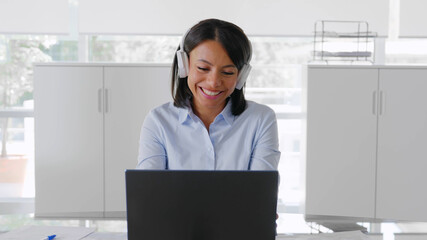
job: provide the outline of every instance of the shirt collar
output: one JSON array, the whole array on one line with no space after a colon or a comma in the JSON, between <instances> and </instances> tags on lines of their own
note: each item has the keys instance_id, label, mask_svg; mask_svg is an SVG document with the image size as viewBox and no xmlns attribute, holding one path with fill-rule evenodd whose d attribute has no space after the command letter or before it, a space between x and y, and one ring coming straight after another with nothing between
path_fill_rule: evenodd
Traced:
<instances>
[{"instance_id":1,"label":"shirt collar","mask_svg":"<svg viewBox=\"0 0 427 240\"><path fill-rule=\"evenodd\" d=\"M190 116L195 114L192 111L191 107L186 107L184 108L179 108L179 123L182 124L183 124L193 118Z\"/></svg>"},{"instance_id":2,"label":"shirt collar","mask_svg":"<svg viewBox=\"0 0 427 240\"><path fill-rule=\"evenodd\" d=\"M234 121L235 116L232 114L231 107L232 103L230 98L222 112L217 116L217 118L221 117L226 121L228 125L232 125L232 124Z\"/></svg>"},{"instance_id":3,"label":"shirt collar","mask_svg":"<svg viewBox=\"0 0 427 240\"><path fill-rule=\"evenodd\" d=\"M179 123L182 124L186 123L187 121L191 120L195 121L195 115L189 103L189 106L185 108L179 108ZM215 118L217 119L222 118L226 121L228 125L232 125L234 121L235 116L232 114L231 109L231 100L230 98L222 112Z\"/></svg>"}]
</instances>

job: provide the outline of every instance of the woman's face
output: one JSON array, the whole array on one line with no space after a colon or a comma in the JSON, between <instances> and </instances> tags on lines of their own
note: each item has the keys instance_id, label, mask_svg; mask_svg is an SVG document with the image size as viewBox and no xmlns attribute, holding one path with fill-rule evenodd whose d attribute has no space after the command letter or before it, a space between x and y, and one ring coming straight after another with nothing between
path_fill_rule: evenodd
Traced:
<instances>
[{"instance_id":1,"label":"woman's face","mask_svg":"<svg viewBox=\"0 0 427 240\"><path fill-rule=\"evenodd\" d=\"M234 90L237 82L238 70L229 57L226 51L219 42L212 40L207 40L202 42L189 53L189 64L188 85L193 95L193 106L198 113L209 111L218 114L222 111L225 106L226 100L232 93Z\"/></svg>"}]
</instances>

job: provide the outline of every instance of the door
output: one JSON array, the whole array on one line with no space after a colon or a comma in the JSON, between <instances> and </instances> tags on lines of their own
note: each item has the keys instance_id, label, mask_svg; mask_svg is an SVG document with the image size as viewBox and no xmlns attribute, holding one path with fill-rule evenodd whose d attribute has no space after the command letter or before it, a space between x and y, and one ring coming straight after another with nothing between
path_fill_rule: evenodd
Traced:
<instances>
[{"instance_id":1,"label":"door","mask_svg":"<svg viewBox=\"0 0 427 240\"><path fill-rule=\"evenodd\" d=\"M374 218L375 188L376 145L377 107L378 70L372 68L316 67L308 67L307 106L307 146L306 181L306 213L308 220L313 215L342 216L347 217Z\"/></svg>"},{"instance_id":2,"label":"door","mask_svg":"<svg viewBox=\"0 0 427 240\"><path fill-rule=\"evenodd\" d=\"M172 100L170 90L170 77L171 65L145 65L147 66L123 67L105 67L105 91L106 97L105 120L105 209L107 217L124 217L126 209L125 186L125 169L134 169L137 164L140 131L144 118L151 109Z\"/></svg>"},{"instance_id":3,"label":"door","mask_svg":"<svg viewBox=\"0 0 427 240\"><path fill-rule=\"evenodd\" d=\"M59 66L55 65L41 65L35 67L34 93L35 105L35 144L36 216L97 217L103 216L104 205L103 199L104 195L103 150L102 140L103 134L103 117L100 107L102 83L102 67Z\"/></svg>"},{"instance_id":4,"label":"door","mask_svg":"<svg viewBox=\"0 0 427 240\"><path fill-rule=\"evenodd\" d=\"M426 106L427 100L427 69L413 68L411 69L381 69L380 76L381 105L379 119L378 154L378 171L377 204L376 214L377 218L416 221L427 221L427 193L424 186L427 181L427 110Z\"/></svg>"}]
</instances>

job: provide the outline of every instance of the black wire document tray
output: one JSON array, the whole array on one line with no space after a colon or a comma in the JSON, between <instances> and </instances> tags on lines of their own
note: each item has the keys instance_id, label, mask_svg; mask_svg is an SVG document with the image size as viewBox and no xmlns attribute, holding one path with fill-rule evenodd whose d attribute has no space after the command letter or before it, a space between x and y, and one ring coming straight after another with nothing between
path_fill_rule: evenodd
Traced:
<instances>
[{"instance_id":1,"label":"black wire document tray","mask_svg":"<svg viewBox=\"0 0 427 240\"><path fill-rule=\"evenodd\" d=\"M315 23L313 46L313 50L312 54L314 63L319 61L328 63L331 61L339 61L362 62L374 63L375 54L374 53L376 33L369 31L369 26L367 22L361 21L330 21L322 20Z\"/></svg>"}]
</instances>

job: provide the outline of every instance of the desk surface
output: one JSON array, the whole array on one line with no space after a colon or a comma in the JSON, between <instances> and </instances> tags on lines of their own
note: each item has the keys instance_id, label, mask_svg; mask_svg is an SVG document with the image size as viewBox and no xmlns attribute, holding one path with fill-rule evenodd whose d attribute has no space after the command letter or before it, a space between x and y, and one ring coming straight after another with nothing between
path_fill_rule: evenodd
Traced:
<instances>
[{"instance_id":1,"label":"desk surface","mask_svg":"<svg viewBox=\"0 0 427 240\"><path fill-rule=\"evenodd\" d=\"M95 232L84 238L82 239L85 240L107 240L105 239L112 240L127 240L127 233L118 233L100 232Z\"/></svg>"},{"instance_id":2,"label":"desk surface","mask_svg":"<svg viewBox=\"0 0 427 240\"><path fill-rule=\"evenodd\" d=\"M330 234L326 233L327 234L303 234L289 235L279 234L276 238L276 240L332 240L337 239L337 235L343 234L341 233L335 233ZM115 232L94 232L81 240L127 240L127 233L121 232L113 233ZM369 238L365 238L366 236L362 237L361 233L353 232L347 232L346 236L348 240L367 240L365 239L374 240L382 240L383 238L381 234L373 235L369 235ZM1 232L0 234L0 239L3 239Z\"/></svg>"}]
</instances>

